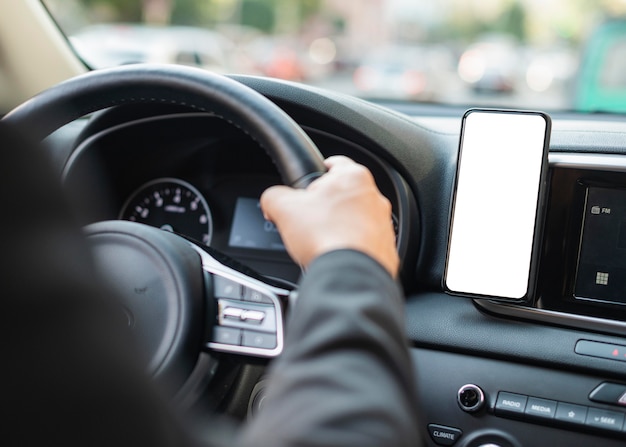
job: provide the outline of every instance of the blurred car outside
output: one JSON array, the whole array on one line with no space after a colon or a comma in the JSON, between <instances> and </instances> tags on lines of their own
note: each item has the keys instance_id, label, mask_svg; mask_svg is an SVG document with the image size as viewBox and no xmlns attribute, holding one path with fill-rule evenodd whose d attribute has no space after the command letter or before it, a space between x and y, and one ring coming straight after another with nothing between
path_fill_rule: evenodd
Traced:
<instances>
[{"instance_id":1,"label":"blurred car outside","mask_svg":"<svg viewBox=\"0 0 626 447\"><path fill-rule=\"evenodd\" d=\"M194 66L220 73L233 72L233 62L230 58L234 44L222 35L206 29L183 26L155 26L136 24L101 24L86 27L70 37L71 42L87 64L93 68L102 68L135 63L173 63Z\"/></svg>"},{"instance_id":2,"label":"blurred car outside","mask_svg":"<svg viewBox=\"0 0 626 447\"><path fill-rule=\"evenodd\" d=\"M525 82L524 89L520 88L520 93L529 97L535 97L551 107L564 110L571 110L574 102L572 95L575 77L579 64L579 52L570 45L560 45L556 44L548 47L532 47L524 49L524 56L520 62L525 68L524 78Z\"/></svg>"},{"instance_id":3,"label":"blurred car outside","mask_svg":"<svg viewBox=\"0 0 626 447\"><path fill-rule=\"evenodd\" d=\"M360 95L369 98L400 99L427 101L433 101L437 99L437 94L449 84L450 80L449 74L454 66L452 53L442 46L410 45L392 45L378 49L366 56L356 68L353 74L353 82Z\"/></svg>"},{"instance_id":4,"label":"blurred car outside","mask_svg":"<svg viewBox=\"0 0 626 447\"><path fill-rule=\"evenodd\" d=\"M303 81L306 77L306 71L305 62L303 58L304 49L300 47L296 41L292 39L264 35L251 41L245 48L251 59L254 63L254 69L263 75L287 80L298 81Z\"/></svg>"},{"instance_id":5,"label":"blurred car outside","mask_svg":"<svg viewBox=\"0 0 626 447\"><path fill-rule=\"evenodd\" d=\"M296 38L288 36L281 36L261 35L244 46L250 60L254 61L254 70L259 74L286 80L307 82L317 80L331 74L335 68L334 64L337 53L335 44L330 38L319 38L306 43Z\"/></svg>"},{"instance_id":6,"label":"blurred car outside","mask_svg":"<svg viewBox=\"0 0 626 447\"><path fill-rule=\"evenodd\" d=\"M514 91L521 76L520 69L520 49L515 40L508 36L502 35L493 35L484 37L468 46L459 59L458 68L458 75L475 93L510 93Z\"/></svg>"}]
</instances>

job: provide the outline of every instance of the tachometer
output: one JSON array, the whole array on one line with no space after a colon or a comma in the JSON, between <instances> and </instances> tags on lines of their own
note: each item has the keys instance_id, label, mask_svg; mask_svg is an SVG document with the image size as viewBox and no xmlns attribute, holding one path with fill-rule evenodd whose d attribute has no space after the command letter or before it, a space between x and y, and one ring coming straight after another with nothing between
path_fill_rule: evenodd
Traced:
<instances>
[{"instance_id":1,"label":"tachometer","mask_svg":"<svg viewBox=\"0 0 626 447\"><path fill-rule=\"evenodd\" d=\"M165 230L183 234L206 244L210 244L212 233L212 218L210 209L204 197L194 186L182 180L173 178L161 178L149 182L140 187L125 203L120 214L120 219L147 224Z\"/></svg>"}]
</instances>

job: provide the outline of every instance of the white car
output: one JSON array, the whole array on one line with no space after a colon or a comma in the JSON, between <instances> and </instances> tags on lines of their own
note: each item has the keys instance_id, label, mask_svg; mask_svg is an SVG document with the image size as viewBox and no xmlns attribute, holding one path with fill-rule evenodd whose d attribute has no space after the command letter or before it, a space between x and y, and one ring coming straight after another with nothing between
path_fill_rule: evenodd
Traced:
<instances>
[{"instance_id":1,"label":"white car","mask_svg":"<svg viewBox=\"0 0 626 447\"><path fill-rule=\"evenodd\" d=\"M86 63L93 68L103 68L136 63L171 63L198 67L221 73L231 72L229 55L233 49L233 43L220 34L202 28L182 26L152 26L133 24L118 23L116 24L102 24L85 27L69 37L72 44L83 57Z\"/></svg>"}]
</instances>

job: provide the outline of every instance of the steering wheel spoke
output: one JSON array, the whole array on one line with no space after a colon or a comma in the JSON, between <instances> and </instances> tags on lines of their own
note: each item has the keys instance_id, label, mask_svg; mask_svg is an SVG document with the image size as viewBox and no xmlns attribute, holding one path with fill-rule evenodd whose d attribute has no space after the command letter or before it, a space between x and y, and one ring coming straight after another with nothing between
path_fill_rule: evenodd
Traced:
<instances>
[{"instance_id":1,"label":"steering wheel spoke","mask_svg":"<svg viewBox=\"0 0 626 447\"><path fill-rule=\"evenodd\" d=\"M205 346L212 350L229 353L261 357L276 357L282 352L284 340L284 320L286 307L291 291L274 287L222 264L201 248L192 244L201 257L204 271L210 274L212 285L212 294L216 310L210 337Z\"/></svg>"}]
</instances>

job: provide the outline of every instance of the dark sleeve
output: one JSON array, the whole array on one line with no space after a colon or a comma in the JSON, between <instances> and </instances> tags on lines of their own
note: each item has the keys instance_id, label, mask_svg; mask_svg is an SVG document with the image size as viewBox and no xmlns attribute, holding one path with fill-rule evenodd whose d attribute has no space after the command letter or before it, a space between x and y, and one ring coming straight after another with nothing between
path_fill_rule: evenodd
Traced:
<instances>
[{"instance_id":1,"label":"dark sleeve","mask_svg":"<svg viewBox=\"0 0 626 447\"><path fill-rule=\"evenodd\" d=\"M145 375L125 329L113 296L98 281L92 267L89 253L63 199L60 185L40 148L0 121L0 203L5 213L0 221L0 276L1 292L0 333L3 343L1 372L3 416L1 437L21 446L61 445L66 446L182 446L190 442L157 390Z\"/></svg>"},{"instance_id":2,"label":"dark sleeve","mask_svg":"<svg viewBox=\"0 0 626 447\"><path fill-rule=\"evenodd\" d=\"M242 432L241 444L248 446L411 446L420 445L412 366L405 336L402 294L396 284L380 264L362 253L350 250L340 250L323 255L312 263L301 284L298 300L288 323L284 353L271 366L267 397L259 414Z\"/></svg>"}]
</instances>

